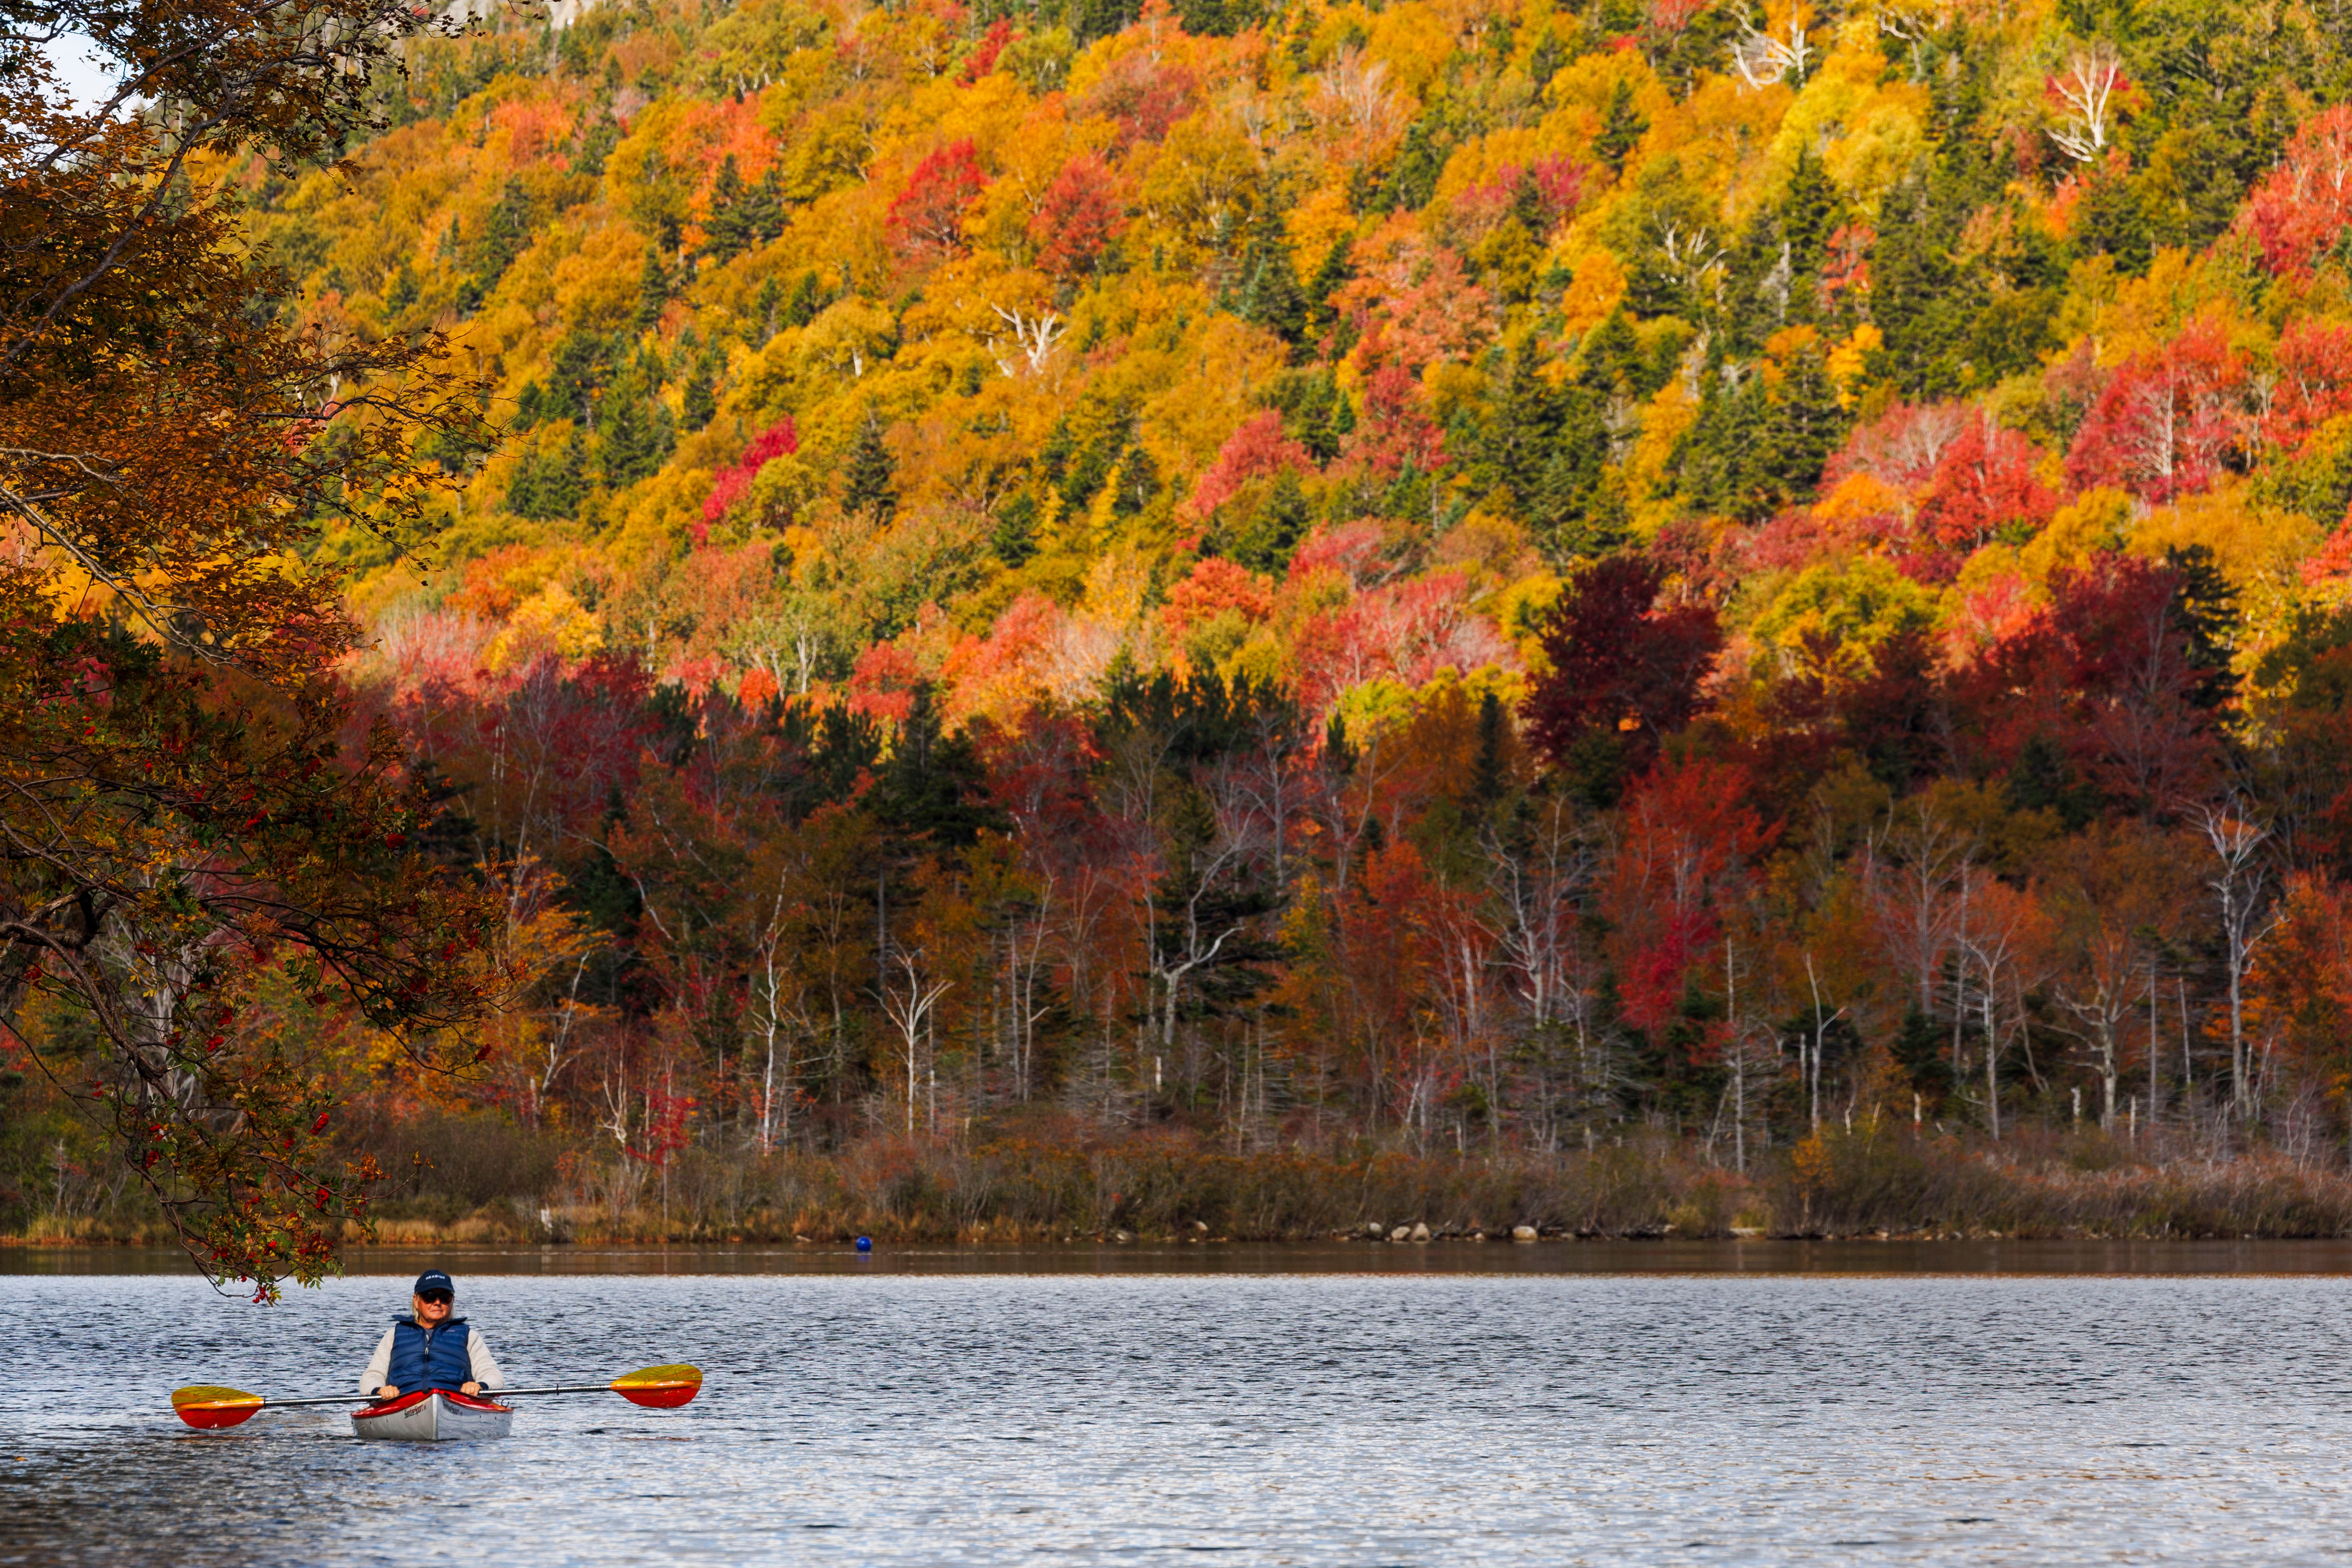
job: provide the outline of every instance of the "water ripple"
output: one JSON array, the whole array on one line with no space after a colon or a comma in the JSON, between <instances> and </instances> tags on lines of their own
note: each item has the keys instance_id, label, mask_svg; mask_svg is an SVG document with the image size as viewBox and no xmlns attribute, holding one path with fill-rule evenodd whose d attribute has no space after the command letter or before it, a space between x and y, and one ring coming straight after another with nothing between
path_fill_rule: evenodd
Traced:
<instances>
[{"instance_id":1,"label":"water ripple","mask_svg":"<svg viewBox=\"0 0 2352 1568\"><path fill-rule=\"evenodd\" d=\"M530 1406L504 1444L418 1447L356 1444L339 1412L272 1412L225 1434L192 1434L169 1415L168 1389L199 1381L300 1394L347 1386L404 1287L386 1279L343 1281L266 1311L216 1300L197 1282L168 1277L0 1278L0 1562L363 1564L491 1554L533 1563L1156 1563L1212 1560L1368 1568L1383 1563L2273 1563L2341 1559L2352 1517L2342 1465L2352 1406L2345 1282L2330 1279L1930 1279L1251 1276L463 1277L466 1307L517 1379L551 1380L681 1359L708 1369L704 1397L678 1413L641 1412L593 1395Z\"/></svg>"}]
</instances>

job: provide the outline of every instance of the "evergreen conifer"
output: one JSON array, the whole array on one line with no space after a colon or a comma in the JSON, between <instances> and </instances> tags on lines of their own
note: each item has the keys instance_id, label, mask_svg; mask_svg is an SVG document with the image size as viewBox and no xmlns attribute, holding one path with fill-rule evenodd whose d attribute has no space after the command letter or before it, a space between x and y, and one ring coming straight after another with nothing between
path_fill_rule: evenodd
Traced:
<instances>
[{"instance_id":1,"label":"evergreen conifer","mask_svg":"<svg viewBox=\"0 0 2352 1568\"><path fill-rule=\"evenodd\" d=\"M824 307L825 300L824 289L815 271L808 270L800 275L784 307L781 320L782 324L796 329L807 325Z\"/></svg>"},{"instance_id":2,"label":"evergreen conifer","mask_svg":"<svg viewBox=\"0 0 2352 1568\"><path fill-rule=\"evenodd\" d=\"M1114 517L1133 518L1144 511L1160 489L1157 465L1145 447L1139 444L1129 448L1114 478L1111 509Z\"/></svg>"},{"instance_id":3,"label":"evergreen conifer","mask_svg":"<svg viewBox=\"0 0 2352 1568\"><path fill-rule=\"evenodd\" d=\"M652 329L658 324L671 292L671 280L656 247L647 247L638 286L638 305L633 321L636 330L642 332Z\"/></svg>"},{"instance_id":4,"label":"evergreen conifer","mask_svg":"<svg viewBox=\"0 0 2352 1568\"><path fill-rule=\"evenodd\" d=\"M1249 244L1243 262L1242 289L1237 312L1243 319L1268 328L1286 342L1296 345L1305 339L1308 317L1307 304L1297 283L1293 255L1283 219L1268 202L1253 221Z\"/></svg>"},{"instance_id":5,"label":"evergreen conifer","mask_svg":"<svg viewBox=\"0 0 2352 1568\"><path fill-rule=\"evenodd\" d=\"M1552 26L1548 24L1530 53L1526 69L1531 84L1539 95L1571 56Z\"/></svg>"},{"instance_id":6,"label":"evergreen conifer","mask_svg":"<svg viewBox=\"0 0 2352 1568\"><path fill-rule=\"evenodd\" d=\"M625 384L614 388L604 400L595 455L598 468L607 486L618 489L656 472L675 440L668 410L652 404L634 377Z\"/></svg>"},{"instance_id":7,"label":"evergreen conifer","mask_svg":"<svg viewBox=\"0 0 2352 1568\"><path fill-rule=\"evenodd\" d=\"M1434 112L1426 112L1411 122L1397 153L1385 186L1386 205L1391 210L1414 212L1426 205L1435 193L1437 183L1451 152L1451 138L1444 134L1442 122Z\"/></svg>"},{"instance_id":8,"label":"evergreen conifer","mask_svg":"<svg viewBox=\"0 0 2352 1568\"><path fill-rule=\"evenodd\" d=\"M1769 479L1779 500L1811 501L1827 459L1843 441L1849 422L1820 348L1809 346L1798 354L1789 367L1773 402L1767 439Z\"/></svg>"},{"instance_id":9,"label":"evergreen conifer","mask_svg":"<svg viewBox=\"0 0 2352 1568\"><path fill-rule=\"evenodd\" d=\"M886 426L870 410L859 426L845 468L840 510L845 517L864 521L877 530L887 527L894 519L898 502L895 483L896 461L886 437Z\"/></svg>"},{"instance_id":10,"label":"evergreen conifer","mask_svg":"<svg viewBox=\"0 0 2352 1568\"><path fill-rule=\"evenodd\" d=\"M1622 174L1628 157L1648 130L1648 120L1639 112L1629 83L1622 77L1615 82L1605 109L1602 126L1592 144L1593 153L1615 174Z\"/></svg>"},{"instance_id":11,"label":"evergreen conifer","mask_svg":"<svg viewBox=\"0 0 2352 1568\"><path fill-rule=\"evenodd\" d=\"M1621 305L1587 335L1582 345L1574 384L1601 400L1645 397L1656 389L1643 387L1645 368L1640 340L1627 313Z\"/></svg>"},{"instance_id":12,"label":"evergreen conifer","mask_svg":"<svg viewBox=\"0 0 2352 1568\"><path fill-rule=\"evenodd\" d=\"M713 358L707 354L697 358L688 378L681 390L680 422L687 431L698 431L706 427L716 415L715 370Z\"/></svg>"},{"instance_id":13,"label":"evergreen conifer","mask_svg":"<svg viewBox=\"0 0 2352 1568\"><path fill-rule=\"evenodd\" d=\"M1034 556L1036 502L1033 495L1024 490L1006 502L996 517L991 542L992 549L1000 563L1009 569L1018 569Z\"/></svg>"},{"instance_id":14,"label":"evergreen conifer","mask_svg":"<svg viewBox=\"0 0 2352 1568\"><path fill-rule=\"evenodd\" d=\"M705 229L704 257L721 263L744 251L750 242L744 207L745 190L735 154L730 152L723 157L713 182Z\"/></svg>"},{"instance_id":15,"label":"evergreen conifer","mask_svg":"<svg viewBox=\"0 0 2352 1568\"><path fill-rule=\"evenodd\" d=\"M486 296L529 244L532 222L531 204L520 180L509 178L499 199L493 206L477 247L476 272L480 292Z\"/></svg>"},{"instance_id":16,"label":"evergreen conifer","mask_svg":"<svg viewBox=\"0 0 2352 1568\"><path fill-rule=\"evenodd\" d=\"M1322 337L1338 326L1338 313L1331 299L1355 276L1351 259L1352 237L1343 235L1329 247L1307 287L1303 303L1305 329L1309 337Z\"/></svg>"},{"instance_id":17,"label":"evergreen conifer","mask_svg":"<svg viewBox=\"0 0 2352 1568\"><path fill-rule=\"evenodd\" d=\"M935 693L928 681L914 686L908 716L900 724L871 799L871 809L898 843L915 841L942 847L968 847L983 829L1003 829L1003 816L987 804L987 771L976 745L968 734L945 732Z\"/></svg>"},{"instance_id":18,"label":"evergreen conifer","mask_svg":"<svg viewBox=\"0 0 2352 1568\"><path fill-rule=\"evenodd\" d=\"M1276 479L1265 498L1246 526L1239 531L1229 552L1235 563L1255 572L1276 576L1287 569L1290 559L1308 531L1312 511L1296 474L1286 469Z\"/></svg>"},{"instance_id":19,"label":"evergreen conifer","mask_svg":"<svg viewBox=\"0 0 2352 1568\"><path fill-rule=\"evenodd\" d=\"M1545 373L1543 353L1536 332L1529 331L1500 359L1492 374L1483 417L1472 426L1475 479L1486 489L1507 489L1512 493L1521 515L1527 515L1559 436L1564 412L1562 396Z\"/></svg>"}]
</instances>

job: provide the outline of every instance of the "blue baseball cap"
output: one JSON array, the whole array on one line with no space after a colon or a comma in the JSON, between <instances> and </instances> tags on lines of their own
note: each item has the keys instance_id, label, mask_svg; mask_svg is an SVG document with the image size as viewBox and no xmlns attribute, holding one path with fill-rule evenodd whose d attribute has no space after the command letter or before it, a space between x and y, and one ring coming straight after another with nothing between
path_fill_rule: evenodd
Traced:
<instances>
[{"instance_id":1,"label":"blue baseball cap","mask_svg":"<svg viewBox=\"0 0 2352 1568\"><path fill-rule=\"evenodd\" d=\"M414 1287L414 1294L422 1295L429 1290L446 1290L455 1295L454 1283L446 1272L437 1269L428 1269L418 1276Z\"/></svg>"}]
</instances>

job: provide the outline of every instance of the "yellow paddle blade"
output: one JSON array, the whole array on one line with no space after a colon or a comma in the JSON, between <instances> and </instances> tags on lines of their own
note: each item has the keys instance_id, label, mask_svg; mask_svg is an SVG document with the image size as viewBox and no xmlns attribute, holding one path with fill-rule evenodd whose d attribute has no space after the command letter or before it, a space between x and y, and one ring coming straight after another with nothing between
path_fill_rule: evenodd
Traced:
<instances>
[{"instance_id":1,"label":"yellow paddle blade","mask_svg":"<svg viewBox=\"0 0 2352 1568\"><path fill-rule=\"evenodd\" d=\"M609 1386L633 1404L650 1408L676 1408L694 1399L702 1385L702 1372L693 1365L669 1364L643 1368L614 1380Z\"/></svg>"},{"instance_id":2,"label":"yellow paddle blade","mask_svg":"<svg viewBox=\"0 0 2352 1568\"><path fill-rule=\"evenodd\" d=\"M264 1397L228 1386L194 1385L174 1390L172 1399L175 1412L189 1426L205 1429L225 1427L241 1424L265 1406Z\"/></svg>"}]
</instances>

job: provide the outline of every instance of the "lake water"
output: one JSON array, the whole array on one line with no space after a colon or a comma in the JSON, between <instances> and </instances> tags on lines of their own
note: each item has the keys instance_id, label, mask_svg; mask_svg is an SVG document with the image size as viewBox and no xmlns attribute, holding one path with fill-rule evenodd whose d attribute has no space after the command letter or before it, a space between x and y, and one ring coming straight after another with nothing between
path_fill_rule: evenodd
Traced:
<instances>
[{"instance_id":1,"label":"lake water","mask_svg":"<svg viewBox=\"0 0 2352 1568\"><path fill-rule=\"evenodd\" d=\"M268 1412L227 1433L192 1433L169 1413L173 1386L211 1381L289 1395L347 1387L404 1291L409 1260L256 1309L175 1272L89 1273L104 1255L0 1255L0 1562L364 1563L497 1557L529 1563L1917 1563L2341 1562L2352 1546L2352 1256L2338 1247L2145 1250L1992 1251L1860 1251L1882 1266L1972 1271L1864 1274L1842 1254L1694 1247L1666 1272L1654 1247L1621 1261L1650 1272L1590 1272L1612 1249L1566 1246L1029 1255L780 1255L763 1268L684 1254L581 1257L452 1259L463 1304L517 1382L572 1381L677 1359L707 1369L703 1397L679 1412L645 1412L602 1394L528 1405L503 1444L360 1445L339 1411ZM2138 1277L2085 1269L2196 1266L2225 1272Z\"/></svg>"}]
</instances>

